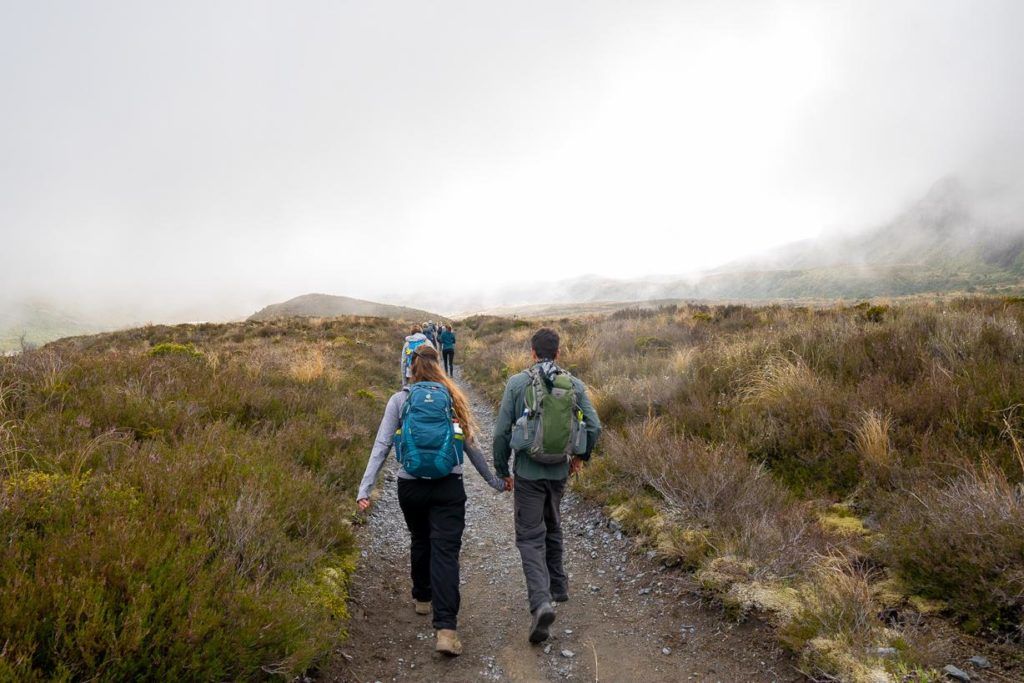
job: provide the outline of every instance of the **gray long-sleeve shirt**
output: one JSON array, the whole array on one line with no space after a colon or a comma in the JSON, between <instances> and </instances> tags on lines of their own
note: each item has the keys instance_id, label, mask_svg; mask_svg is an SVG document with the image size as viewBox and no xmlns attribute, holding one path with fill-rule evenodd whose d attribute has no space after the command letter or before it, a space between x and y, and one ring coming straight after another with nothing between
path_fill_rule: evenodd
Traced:
<instances>
[{"instance_id":1,"label":"gray long-sleeve shirt","mask_svg":"<svg viewBox=\"0 0 1024 683\"><path fill-rule=\"evenodd\" d=\"M388 401L383 419L380 424L373 448L358 490L357 499L368 498L373 489L379 472L392 448L395 433L399 427L401 411L408 394L404 390L395 393ZM475 468L484 480L496 490L500 491L504 490L504 484L490 469L483 453L476 444L475 439L469 439L465 444L464 450ZM404 479L416 479L400 467L397 476ZM457 465L451 472L460 475L463 470L462 465Z\"/></svg>"}]
</instances>

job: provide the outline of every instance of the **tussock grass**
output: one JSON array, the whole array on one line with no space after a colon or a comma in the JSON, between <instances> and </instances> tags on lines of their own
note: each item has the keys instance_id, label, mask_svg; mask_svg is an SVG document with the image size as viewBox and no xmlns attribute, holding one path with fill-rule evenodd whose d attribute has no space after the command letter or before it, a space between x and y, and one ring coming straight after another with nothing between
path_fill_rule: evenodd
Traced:
<instances>
[{"instance_id":1,"label":"tussock grass","mask_svg":"<svg viewBox=\"0 0 1024 683\"><path fill-rule=\"evenodd\" d=\"M769 604L793 589L799 593L798 648L813 656L813 670L832 676L869 680L878 673L878 662L864 658L865 643L892 639L879 629L877 601L867 589L882 575L865 567L883 567L900 581L905 609L931 603L969 631L1022 643L1021 505L1024 500L1024 449L1017 413L1024 400L1024 304L1010 299L972 298L829 307L676 306L532 323L553 326L574 342L563 362L588 384L609 434L578 488L608 508L664 557L673 553L718 595L744 596ZM479 329L465 358L467 375L496 401L509 362L528 363L524 323L489 320ZM913 651L902 652L887 670L916 671ZM828 558L849 557L846 565Z\"/></svg>"},{"instance_id":2,"label":"tussock grass","mask_svg":"<svg viewBox=\"0 0 1024 683\"><path fill-rule=\"evenodd\" d=\"M0 588L0 680L212 680L292 677L314 665L344 635L348 579L353 569L352 494L377 423L385 390L397 381L396 357L402 329L381 320L345 319L145 328L63 341L0 362Z\"/></svg>"}]
</instances>

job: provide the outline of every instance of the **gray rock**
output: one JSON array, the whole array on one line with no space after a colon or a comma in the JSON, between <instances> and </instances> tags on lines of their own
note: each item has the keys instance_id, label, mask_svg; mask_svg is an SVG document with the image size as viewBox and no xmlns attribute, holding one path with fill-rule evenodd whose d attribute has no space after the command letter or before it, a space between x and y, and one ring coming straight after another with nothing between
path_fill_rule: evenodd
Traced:
<instances>
[{"instance_id":1,"label":"gray rock","mask_svg":"<svg viewBox=\"0 0 1024 683\"><path fill-rule=\"evenodd\" d=\"M878 647L875 652L877 656L884 657L891 657L897 655L897 649L890 647Z\"/></svg>"},{"instance_id":2,"label":"gray rock","mask_svg":"<svg viewBox=\"0 0 1024 683\"><path fill-rule=\"evenodd\" d=\"M561 651L561 655L566 658L572 658L576 655L573 651L566 649L565 649Z\"/></svg>"},{"instance_id":3,"label":"gray rock","mask_svg":"<svg viewBox=\"0 0 1024 683\"><path fill-rule=\"evenodd\" d=\"M663 655L670 655L672 651L670 647L663 647L661 651Z\"/></svg>"},{"instance_id":4,"label":"gray rock","mask_svg":"<svg viewBox=\"0 0 1024 683\"><path fill-rule=\"evenodd\" d=\"M991 664L987 658L983 656L973 656L969 661L970 664L977 668L983 669L987 669L991 667Z\"/></svg>"},{"instance_id":5,"label":"gray rock","mask_svg":"<svg viewBox=\"0 0 1024 683\"><path fill-rule=\"evenodd\" d=\"M962 670L952 665L948 665L943 668L943 672L951 679L967 683L972 680L969 674Z\"/></svg>"}]
</instances>

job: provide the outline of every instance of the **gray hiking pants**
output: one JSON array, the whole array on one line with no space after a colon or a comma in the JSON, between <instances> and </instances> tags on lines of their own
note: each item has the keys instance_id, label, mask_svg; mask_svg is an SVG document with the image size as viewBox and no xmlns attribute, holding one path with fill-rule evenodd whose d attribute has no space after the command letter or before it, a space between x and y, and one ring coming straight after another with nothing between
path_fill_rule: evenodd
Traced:
<instances>
[{"instance_id":1,"label":"gray hiking pants","mask_svg":"<svg viewBox=\"0 0 1024 683\"><path fill-rule=\"evenodd\" d=\"M516 476L514 488L514 507L516 544L520 552L528 591L529 607L531 612L545 603L551 602L553 594L567 594L568 583L563 564L563 536L561 528L560 505L567 480L529 480Z\"/></svg>"}]
</instances>

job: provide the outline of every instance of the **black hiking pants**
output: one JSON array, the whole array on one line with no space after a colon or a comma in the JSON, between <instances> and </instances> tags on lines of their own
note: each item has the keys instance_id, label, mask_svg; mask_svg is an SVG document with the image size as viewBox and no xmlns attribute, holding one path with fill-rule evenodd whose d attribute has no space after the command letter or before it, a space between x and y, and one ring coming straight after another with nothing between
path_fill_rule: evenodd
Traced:
<instances>
[{"instance_id":1,"label":"black hiking pants","mask_svg":"<svg viewBox=\"0 0 1024 683\"><path fill-rule=\"evenodd\" d=\"M561 527L560 506L567 480L529 480L516 476L514 487L514 504L516 544L520 552L528 592L529 606L531 612L545 603L550 603L553 595L568 594L568 581L563 564L563 536Z\"/></svg>"},{"instance_id":2,"label":"black hiking pants","mask_svg":"<svg viewBox=\"0 0 1024 683\"><path fill-rule=\"evenodd\" d=\"M465 522L465 509L466 497L461 474L453 474L437 480L398 479L398 500L411 536L411 564L412 596L414 600L432 603L434 629L456 629L460 604L459 577L459 557Z\"/></svg>"},{"instance_id":3,"label":"black hiking pants","mask_svg":"<svg viewBox=\"0 0 1024 683\"><path fill-rule=\"evenodd\" d=\"M454 349L447 349L442 351L445 372L450 376L454 374Z\"/></svg>"}]
</instances>

